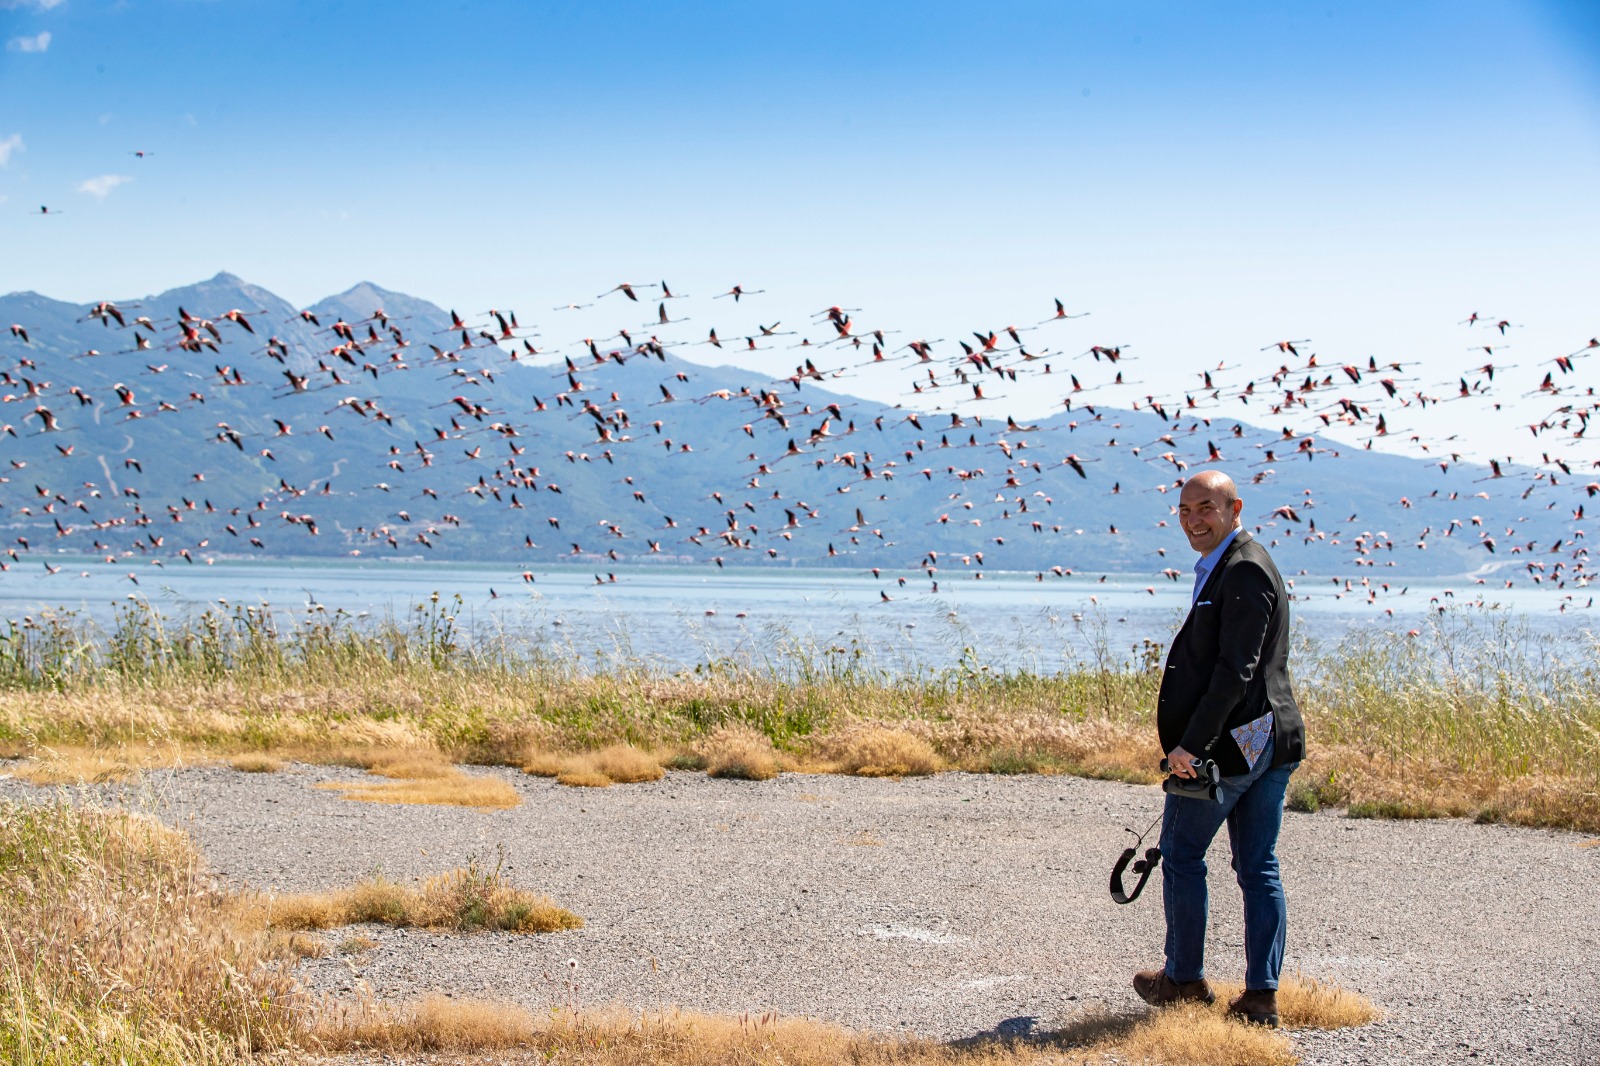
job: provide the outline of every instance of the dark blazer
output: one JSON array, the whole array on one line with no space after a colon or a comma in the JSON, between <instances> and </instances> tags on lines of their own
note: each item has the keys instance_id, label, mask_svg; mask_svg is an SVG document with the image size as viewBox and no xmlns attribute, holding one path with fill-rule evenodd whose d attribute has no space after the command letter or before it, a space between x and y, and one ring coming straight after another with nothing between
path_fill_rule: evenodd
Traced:
<instances>
[{"instance_id":1,"label":"dark blazer","mask_svg":"<svg viewBox=\"0 0 1600 1066\"><path fill-rule=\"evenodd\" d=\"M1158 698L1157 723L1163 752L1181 746L1193 755L1214 759L1225 777L1245 773L1250 769L1228 731L1273 711L1275 731L1273 766L1299 761L1304 755L1304 725L1290 685L1287 665L1290 617L1287 591L1280 574L1265 548L1242 529L1209 575L1169 651Z\"/></svg>"}]
</instances>

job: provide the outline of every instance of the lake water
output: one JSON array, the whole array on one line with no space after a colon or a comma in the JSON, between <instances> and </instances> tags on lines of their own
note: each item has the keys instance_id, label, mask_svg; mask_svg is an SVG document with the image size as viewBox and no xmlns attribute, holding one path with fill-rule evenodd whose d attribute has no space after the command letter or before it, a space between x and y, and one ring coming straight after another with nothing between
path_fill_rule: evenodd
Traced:
<instances>
[{"instance_id":1,"label":"lake water","mask_svg":"<svg viewBox=\"0 0 1600 1066\"><path fill-rule=\"evenodd\" d=\"M759 663L798 645L816 656L860 653L874 664L897 671L946 668L967 657L995 668L1051 671L1109 653L1119 660L1135 657L1142 639L1167 643L1189 607L1190 576L1156 585L1132 577L1036 579L1030 574L941 575L937 593L926 579L905 584L832 570L629 568L615 584L595 585L593 572L576 568L540 572L532 584L498 566L407 562L236 561L140 568L136 585L123 570L58 555L59 573L19 565L0 575L0 617L18 619L47 610L73 610L105 621L116 603L142 597L163 614L182 618L219 604L267 604L287 617L320 607L370 619L404 619L436 592L469 632L497 631L549 644L598 666L622 659L686 665L727 657ZM1458 612L1494 611L1517 615L1537 634L1571 636L1593 626L1590 590L1492 589L1469 580L1397 582L1373 604L1365 591L1301 576L1296 581L1295 624L1324 637L1371 626L1405 633L1442 605Z\"/></svg>"}]
</instances>

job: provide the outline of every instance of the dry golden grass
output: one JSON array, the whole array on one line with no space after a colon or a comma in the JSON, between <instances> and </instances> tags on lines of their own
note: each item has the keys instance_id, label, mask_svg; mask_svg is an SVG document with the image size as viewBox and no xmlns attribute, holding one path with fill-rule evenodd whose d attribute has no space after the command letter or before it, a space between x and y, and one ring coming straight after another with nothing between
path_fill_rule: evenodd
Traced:
<instances>
[{"instance_id":1,"label":"dry golden grass","mask_svg":"<svg viewBox=\"0 0 1600 1066\"><path fill-rule=\"evenodd\" d=\"M1278 1001L1281 1023L1291 1029L1309 1029L1330 1030L1363 1026L1378 1020L1383 1014L1367 997L1333 983L1293 973L1280 982ZM1229 998L1237 995L1239 991L1230 991Z\"/></svg>"},{"instance_id":2,"label":"dry golden grass","mask_svg":"<svg viewBox=\"0 0 1600 1066\"><path fill-rule=\"evenodd\" d=\"M1155 768L1161 756L1152 725L1138 715L1112 717L1065 713L1059 708L1041 709L1025 701L1013 706L985 702L951 707L937 718L911 718L882 722L926 740L947 763L970 772L1002 774L1064 774L1152 784L1161 776Z\"/></svg>"},{"instance_id":3,"label":"dry golden grass","mask_svg":"<svg viewBox=\"0 0 1600 1066\"><path fill-rule=\"evenodd\" d=\"M247 773L274 773L283 770L285 764L281 759L262 753L255 752L236 755L229 760L229 764L234 770Z\"/></svg>"},{"instance_id":4,"label":"dry golden grass","mask_svg":"<svg viewBox=\"0 0 1600 1066\"><path fill-rule=\"evenodd\" d=\"M779 755L769 737L750 727L742 725L725 725L712 732L697 745L695 753L702 762L708 776L715 778L760 781L775 778L782 769Z\"/></svg>"},{"instance_id":5,"label":"dry golden grass","mask_svg":"<svg viewBox=\"0 0 1600 1066\"><path fill-rule=\"evenodd\" d=\"M524 755L522 765L524 772L536 776L555 777L559 784L577 787L606 787L619 783L640 783L658 780L666 773L660 761L655 755L626 744L613 744L599 750L562 755L535 750Z\"/></svg>"},{"instance_id":6,"label":"dry golden grass","mask_svg":"<svg viewBox=\"0 0 1600 1066\"><path fill-rule=\"evenodd\" d=\"M1159 1063L1165 1066L1292 1066L1299 1060L1289 1039L1281 1032L1230 1020L1214 1007L1184 1004L1152 1012L1119 1038L1091 1046L1105 1057L1108 1052L1123 1061Z\"/></svg>"},{"instance_id":7,"label":"dry golden grass","mask_svg":"<svg viewBox=\"0 0 1600 1066\"><path fill-rule=\"evenodd\" d=\"M554 753L542 751L533 751L524 755L522 761L522 768L524 772L532 776L548 777L555 778L562 772L565 757Z\"/></svg>"},{"instance_id":8,"label":"dry golden grass","mask_svg":"<svg viewBox=\"0 0 1600 1066\"><path fill-rule=\"evenodd\" d=\"M713 1066L766 1063L790 1066L833 1066L840 1063L924 1065L966 1063L1035 1063L1043 1060L1035 1049L977 1049L957 1051L923 1040L866 1036L811 1019L781 1018L773 1014L735 1018L682 1012L636 1014L623 1010L537 1013L512 1005L432 997L406 1006L368 1003L328 1011L313 1032L325 1051L369 1050L389 1054L424 1052L475 1053L520 1049L522 1062L558 1061L583 1066Z\"/></svg>"},{"instance_id":9,"label":"dry golden grass","mask_svg":"<svg viewBox=\"0 0 1600 1066\"><path fill-rule=\"evenodd\" d=\"M42 786L93 784L123 781L147 769L181 765L186 761L179 746L172 744L124 744L115 746L95 747L70 746L41 748L15 767L13 773L17 779Z\"/></svg>"},{"instance_id":10,"label":"dry golden grass","mask_svg":"<svg viewBox=\"0 0 1600 1066\"><path fill-rule=\"evenodd\" d=\"M652 755L630 745L616 744L602 749L589 756L595 769L617 783L640 783L660 780L664 775L664 769L659 760Z\"/></svg>"},{"instance_id":11,"label":"dry golden grass","mask_svg":"<svg viewBox=\"0 0 1600 1066\"><path fill-rule=\"evenodd\" d=\"M188 838L149 819L58 804L0 804L0 992L0 1063L127 1063L131 1066L230 1063L245 1049L279 1046L298 1031L298 996L283 955L275 959L267 938L239 933L229 922L230 904L214 888Z\"/></svg>"},{"instance_id":12,"label":"dry golden grass","mask_svg":"<svg viewBox=\"0 0 1600 1066\"><path fill-rule=\"evenodd\" d=\"M520 797L514 788L502 779L454 773L444 777L386 782L338 782L318 784L317 788L339 791L346 799L373 803L459 806L486 810L514 808L520 803Z\"/></svg>"},{"instance_id":13,"label":"dry golden grass","mask_svg":"<svg viewBox=\"0 0 1600 1066\"><path fill-rule=\"evenodd\" d=\"M452 764L435 751L421 751L401 750L393 752L373 752L366 756L365 767L369 773L394 780L417 781L445 779L456 772Z\"/></svg>"},{"instance_id":14,"label":"dry golden grass","mask_svg":"<svg viewBox=\"0 0 1600 1066\"><path fill-rule=\"evenodd\" d=\"M434 996L409 1005L391 1005L372 1002L332 1006L318 1020L311 1033L317 1046L326 1051L373 1050L386 1052L431 1051L467 1052L504 1049L533 1044L541 1028L528 1010L508 1004L456 999Z\"/></svg>"},{"instance_id":15,"label":"dry golden grass","mask_svg":"<svg viewBox=\"0 0 1600 1066\"><path fill-rule=\"evenodd\" d=\"M343 752L328 761L364 767L370 773L390 780L379 782L363 781L322 783L314 787L338 791L347 799L375 803L448 805L486 809L504 809L518 806L520 796L510 784L498 778L464 774L433 749L408 747L396 750L364 749Z\"/></svg>"},{"instance_id":16,"label":"dry golden grass","mask_svg":"<svg viewBox=\"0 0 1600 1066\"><path fill-rule=\"evenodd\" d=\"M935 774L944 768L943 761L928 740L906 729L865 722L824 738L816 746L817 755L835 772L868 777L897 777Z\"/></svg>"},{"instance_id":17,"label":"dry golden grass","mask_svg":"<svg viewBox=\"0 0 1600 1066\"><path fill-rule=\"evenodd\" d=\"M358 954L373 950L380 945L378 941L363 934L355 934L344 939L337 945L337 951L343 955Z\"/></svg>"},{"instance_id":18,"label":"dry golden grass","mask_svg":"<svg viewBox=\"0 0 1600 1066\"><path fill-rule=\"evenodd\" d=\"M557 783L570 787L591 788L609 788L614 782L607 775L593 768L579 764L566 766L556 777Z\"/></svg>"},{"instance_id":19,"label":"dry golden grass","mask_svg":"<svg viewBox=\"0 0 1600 1066\"><path fill-rule=\"evenodd\" d=\"M1043 1044L1080 1049L1093 1062L1145 1062L1182 1066L1288 1066L1298 1061L1291 1038L1283 1031L1245 1024L1226 1015L1226 1004L1241 992L1241 987L1215 983L1216 1000L1212 1005L1182 1004L1131 1017L1091 1012L1062 1030L1042 1037ZM1382 1014L1366 997L1332 983L1291 974L1281 981L1278 999L1280 1020L1285 1030L1350 1028L1370 1024Z\"/></svg>"},{"instance_id":20,"label":"dry golden grass","mask_svg":"<svg viewBox=\"0 0 1600 1066\"><path fill-rule=\"evenodd\" d=\"M240 898L234 920L244 927L281 930L322 930L368 922L408 927L467 932L485 929L522 933L544 933L581 928L583 920L541 895L511 885L498 873L473 864L427 879L417 889L379 877L364 880L347 889L330 892Z\"/></svg>"},{"instance_id":21,"label":"dry golden grass","mask_svg":"<svg viewBox=\"0 0 1600 1066\"><path fill-rule=\"evenodd\" d=\"M1542 828L1600 829L1600 789L1587 788L1580 779L1534 773L1510 776L1463 773L1443 758L1375 752L1346 743L1317 743L1290 783L1290 807L1305 810L1344 806L1352 817L1398 819L1466 817L1482 822L1511 824Z\"/></svg>"},{"instance_id":22,"label":"dry golden grass","mask_svg":"<svg viewBox=\"0 0 1600 1066\"><path fill-rule=\"evenodd\" d=\"M635 1014L624 1010L535 1012L513 1005L434 997L410 1004L363 1003L337 1006L322 1014L313 1030L318 1044L325 1052L368 1051L386 1054L520 1052L516 1058L495 1057L495 1062L564 1062L579 1066L717 1066L753 1063L818 1066L846 1063L892 1066L1043 1066L1047 1064L1149 1063L1164 1066L1292 1066L1298 1059L1289 1035L1229 1019L1221 1006L1183 1005L1130 1017L1092 1012L1060 1030L1023 1038L983 1038L946 1044L920 1039L859 1033L817 1020L766 1015L735 1018L680 1012ZM481 1062L482 1058L466 1057L450 1062Z\"/></svg>"},{"instance_id":23,"label":"dry golden grass","mask_svg":"<svg viewBox=\"0 0 1600 1066\"><path fill-rule=\"evenodd\" d=\"M270 941L273 945L296 958L324 958L331 952L327 941L320 937L299 932L292 932Z\"/></svg>"}]
</instances>

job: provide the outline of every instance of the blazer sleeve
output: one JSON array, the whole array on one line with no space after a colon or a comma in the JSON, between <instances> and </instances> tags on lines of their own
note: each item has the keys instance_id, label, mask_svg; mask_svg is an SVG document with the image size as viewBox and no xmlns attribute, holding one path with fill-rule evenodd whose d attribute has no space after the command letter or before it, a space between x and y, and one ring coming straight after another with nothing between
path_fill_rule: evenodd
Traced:
<instances>
[{"instance_id":1,"label":"blazer sleeve","mask_svg":"<svg viewBox=\"0 0 1600 1066\"><path fill-rule=\"evenodd\" d=\"M1258 668L1266 632L1276 603L1276 592L1270 577L1260 565L1246 560L1240 560L1221 576L1218 655L1208 686L1195 708L1180 743L1185 750L1198 756L1204 753L1220 736L1229 716L1244 698L1248 686Z\"/></svg>"}]
</instances>

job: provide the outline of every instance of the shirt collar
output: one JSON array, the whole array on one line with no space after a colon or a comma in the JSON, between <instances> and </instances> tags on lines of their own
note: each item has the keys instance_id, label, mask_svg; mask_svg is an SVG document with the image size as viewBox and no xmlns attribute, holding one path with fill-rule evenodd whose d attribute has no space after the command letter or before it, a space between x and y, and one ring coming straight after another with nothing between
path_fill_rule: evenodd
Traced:
<instances>
[{"instance_id":1,"label":"shirt collar","mask_svg":"<svg viewBox=\"0 0 1600 1066\"><path fill-rule=\"evenodd\" d=\"M1199 560L1195 565L1194 570L1202 584L1219 563L1229 547L1242 529L1234 528L1218 546Z\"/></svg>"}]
</instances>

